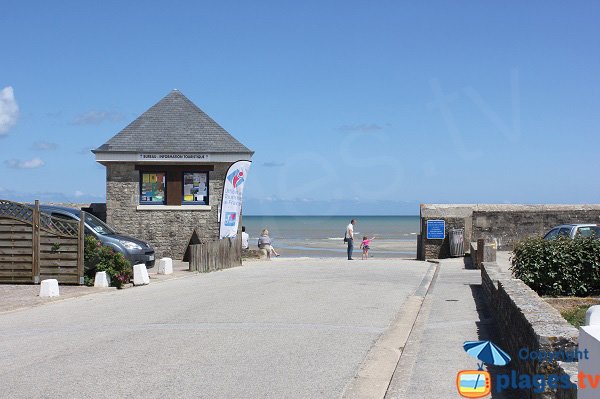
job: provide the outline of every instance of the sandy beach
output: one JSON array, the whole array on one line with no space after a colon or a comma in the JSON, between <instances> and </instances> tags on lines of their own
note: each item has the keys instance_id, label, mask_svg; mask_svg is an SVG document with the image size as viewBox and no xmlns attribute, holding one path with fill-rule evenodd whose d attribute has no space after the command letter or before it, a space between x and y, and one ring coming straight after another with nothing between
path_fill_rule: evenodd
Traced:
<instances>
[{"instance_id":1,"label":"sandy beach","mask_svg":"<svg viewBox=\"0 0 600 399\"><path fill-rule=\"evenodd\" d=\"M320 258L344 258L346 255L347 248L342 239L325 241L321 240L304 240L296 242L288 240L279 244L275 241L275 247L278 253L284 258L297 258L301 257ZM417 240L394 240L376 239L372 243L369 253L370 258L382 259L380 258L412 259L416 258ZM353 257L360 258L363 251L359 248L360 242L355 244Z\"/></svg>"}]
</instances>

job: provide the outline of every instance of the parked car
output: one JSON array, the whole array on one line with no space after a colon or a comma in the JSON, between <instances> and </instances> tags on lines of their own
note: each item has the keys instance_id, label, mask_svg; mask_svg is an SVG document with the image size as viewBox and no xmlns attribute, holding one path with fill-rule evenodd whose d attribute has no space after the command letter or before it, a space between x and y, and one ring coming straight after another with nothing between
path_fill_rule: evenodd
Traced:
<instances>
[{"instance_id":1,"label":"parked car","mask_svg":"<svg viewBox=\"0 0 600 399\"><path fill-rule=\"evenodd\" d=\"M544 236L544 239L547 240L553 239L562 236L571 238L582 237L589 237L594 236L600 239L600 225L594 224L566 224L564 225L560 225L553 228Z\"/></svg>"},{"instance_id":2,"label":"parked car","mask_svg":"<svg viewBox=\"0 0 600 399\"><path fill-rule=\"evenodd\" d=\"M112 228L92 214L84 212L85 218L84 222L85 228L85 234L94 236L103 245L111 248L115 251L123 254L132 265L144 263L148 269L153 267L155 263L155 252L153 247L149 244L141 240L120 234ZM40 208L41 212L48 214L54 217L70 220L80 221L80 210L61 206L41 205Z\"/></svg>"}]
</instances>

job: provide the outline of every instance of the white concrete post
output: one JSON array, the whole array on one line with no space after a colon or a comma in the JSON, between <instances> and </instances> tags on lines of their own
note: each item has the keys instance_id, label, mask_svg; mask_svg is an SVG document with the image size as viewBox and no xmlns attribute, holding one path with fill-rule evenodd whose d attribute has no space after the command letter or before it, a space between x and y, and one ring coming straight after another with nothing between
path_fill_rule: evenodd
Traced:
<instances>
[{"instance_id":1,"label":"white concrete post","mask_svg":"<svg viewBox=\"0 0 600 399\"><path fill-rule=\"evenodd\" d=\"M144 285L149 284L149 276L145 264L137 264L133 266L134 278L134 285Z\"/></svg>"},{"instance_id":2,"label":"white concrete post","mask_svg":"<svg viewBox=\"0 0 600 399\"><path fill-rule=\"evenodd\" d=\"M158 274L162 274L166 275L174 273L173 272L172 258L162 258L159 260L158 273Z\"/></svg>"},{"instance_id":3,"label":"white concrete post","mask_svg":"<svg viewBox=\"0 0 600 399\"><path fill-rule=\"evenodd\" d=\"M59 290L58 281L55 279L45 279L47 280L42 280L40 286L40 292L39 296L42 297L52 297L59 296Z\"/></svg>"},{"instance_id":4,"label":"white concrete post","mask_svg":"<svg viewBox=\"0 0 600 399\"><path fill-rule=\"evenodd\" d=\"M586 312L585 319L585 325L588 326L596 325L600 325L600 305L594 305L589 308Z\"/></svg>"},{"instance_id":5,"label":"white concrete post","mask_svg":"<svg viewBox=\"0 0 600 399\"><path fill-rule=\"evenodd\" d=\"M103 288L106 287L110 287L111 281L110 277L105 271L101 271L96 273L94 281L94 287L99 287Z\"/></svg>"}]
</instances>

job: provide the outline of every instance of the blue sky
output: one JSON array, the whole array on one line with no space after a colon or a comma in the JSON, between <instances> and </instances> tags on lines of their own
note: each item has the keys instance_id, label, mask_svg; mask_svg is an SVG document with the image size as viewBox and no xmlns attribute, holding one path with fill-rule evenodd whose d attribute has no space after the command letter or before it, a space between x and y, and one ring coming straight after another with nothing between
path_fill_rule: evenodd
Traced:
<instances>
[{"instance_id":1,"label":"blue sky","mask_svg":"<svg viewBox=\"0 0 600 399\"><path fill-rule=\"evenodd\" d=\"M105 189L105 168L97 164L88 149L99 146L176 87L255 153L246 189L245 214L417 214L419 203L597 203L600 191L597 179L600 115L600 2L432 2L365 1L159 2L39 2L4 0L0 14L0 35L3 39L0 79L0 198L27 201L103 201Z\"/></svg>"}]
</instances>

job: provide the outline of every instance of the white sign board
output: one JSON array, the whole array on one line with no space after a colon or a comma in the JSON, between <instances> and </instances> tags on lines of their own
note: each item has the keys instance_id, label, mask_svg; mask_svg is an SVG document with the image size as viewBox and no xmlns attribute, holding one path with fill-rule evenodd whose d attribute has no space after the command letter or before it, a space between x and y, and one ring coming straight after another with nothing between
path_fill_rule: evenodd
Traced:
<instances>
[{"instance_id":1,"label":"white sign board","mask_svg":"<svg viewBox=\"0 0 600 399\"><path fill-rule=\"evenodd\" d=\"M224 185L221 209L220 226L220 239L227 237L235 238L237 234L240 213L242 206L242 199L243 191L247 177L248 171L251 165L251 161L237 161L231 165L226 174Z\"/></svg>"},{"instance_id":2,"label":"white sign board","mask_svg":"<svg viewBox=\"0 0 600 399\"><path fill-rule=\"evenodd\" d=\"M150 154L146 153L138 154L139 161L150 161L171 162L194 161L208 162L209 158L208 154L184 153L174 154L176 153L168 153L164 154L156 153Z\"/></svg>"}]
</instances>

